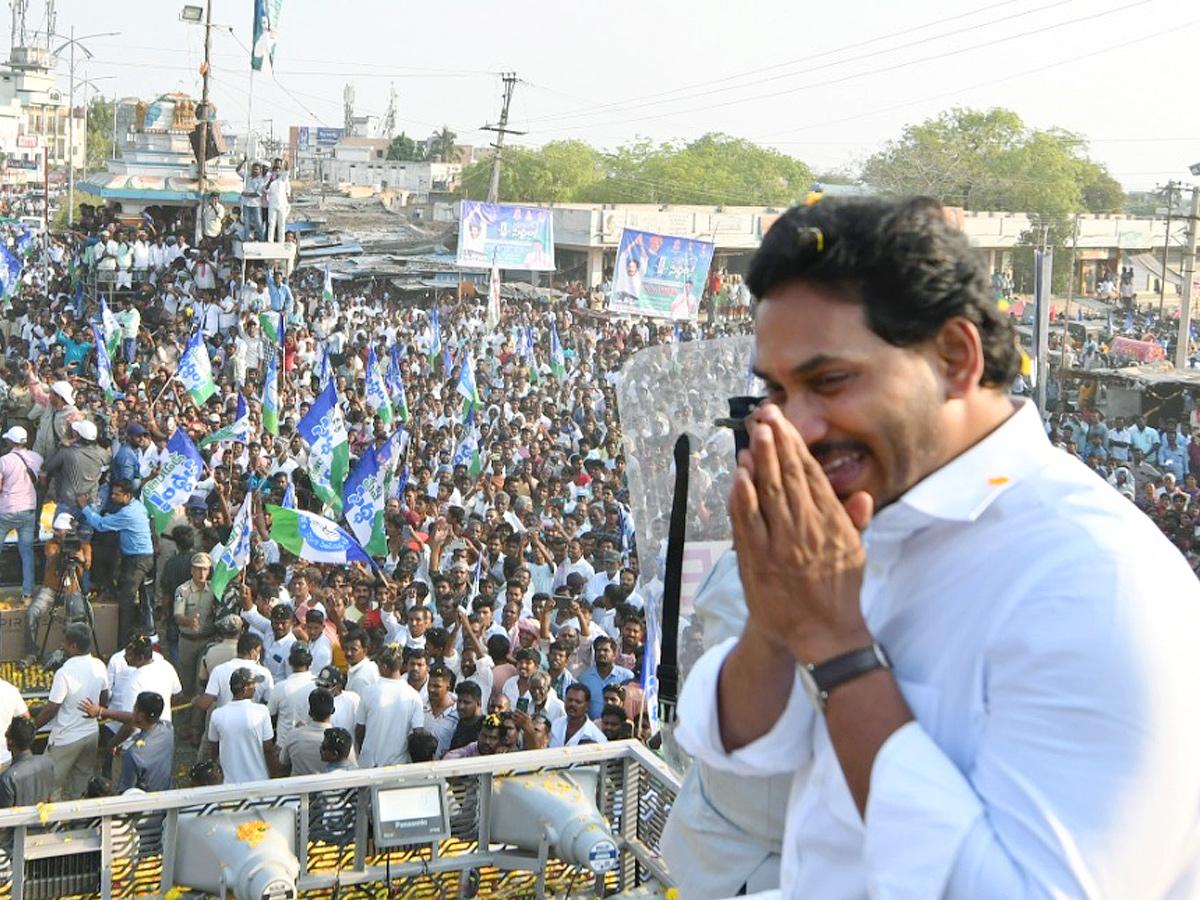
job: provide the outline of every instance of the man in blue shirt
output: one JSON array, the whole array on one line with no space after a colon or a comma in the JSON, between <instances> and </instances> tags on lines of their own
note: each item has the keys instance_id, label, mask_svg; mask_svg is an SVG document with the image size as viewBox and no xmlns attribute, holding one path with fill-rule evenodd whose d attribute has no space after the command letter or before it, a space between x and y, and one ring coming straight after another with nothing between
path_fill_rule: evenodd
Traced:
<instances>
[{"instance_id":1,"label":"man in blue shirt","mask_svg":"<svg viewBox=\"0 0 1200 900\"><path fill-rule=\"evenodd\" d=\"M276 269L272 280L268 287L270 298L271 310L275 312L283 312L290 320L295 309L295 299L290 287L286 282L282 271Z\"/></svg>"},{"instance_id":2,"label":"man in blue shirt","mask_svg":"<svg viewBox=\"0 0 1200 900\"><path fill-rule=\"evenodd\" d=\"M122 556L114 592L118 608L118 647L127 644L133 629L140 626L153 633L154 627L152 612L148 605L139 605L137 592L142 583L152 570L154 563L154 550L148 514L142 503L134 501L132 484L128 480L118 479L111 483L109 504L117 510L111 514L101 515L91 505L83 507L82 514L87 523L98 532L117 532Z\"/></svg>"},{"instance_id":3,"label":"man in blue shirt","mask_svg":"<svg viewBox=\"0 0 1200 900\"><path fill-rule=\"evenodd\" d=\"M139 452L148 442L147 430L139 424L133 423L126 429L126 441L120 445L113 459L111 474L112 480L126 480L132 484L135 494L140 490L141 482L141 461L139 457Z\"/></svg>"},{"instance_id":4,"label":"man in blue shirt","mask_svg":"<svg viewBox=\"0 0 1200 900\"><path fill-rule=\"evenodd\" d=\"M594 665L580 675L578 681L588 687L590 692L589 707L589 719L599 719L604 707L603 694L604 687L610 685L622 685L634 677L631 670L615 665L616 645L612 638L604 636L595 639L593 646Z\"/></svg>"}]
</instances>

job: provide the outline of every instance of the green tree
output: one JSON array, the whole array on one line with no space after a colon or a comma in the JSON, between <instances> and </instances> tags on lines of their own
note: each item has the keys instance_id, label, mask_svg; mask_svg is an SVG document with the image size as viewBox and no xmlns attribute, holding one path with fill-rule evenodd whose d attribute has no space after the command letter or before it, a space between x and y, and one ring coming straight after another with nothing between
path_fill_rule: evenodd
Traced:
<instances>
[{"instance_id":1,"label":"green tree","mask_svg":"<svg viewBox=\"0 0 1200 900\"><path fill-rule=\"evenodd\" d=\"M387 159L397 161L408 161L421 160L423 156L415 140L402 133L393 138L387 152Z\"/></svg>"},{"instance_id":2,"label":"green tree","mask_svg":"<svg viewBox=\"0 0 1200 900\"><path fill-rule=\"evenodd\" d=\"M585 142L574 140L549 143L540 148L505 147L500 170L499 200L506 202L568 202L580 200L590 186L603 179L605 171L601 154ZM490 184L492 161L489 157L467 167L463 172L461 193L468 198L479 199L486 197Z\"/></svg>"},{"instance_id":3,"label":"green tree","mask_svg":"<svg viewBox=\"0 0 1200 900\"><path fill-rule=\"evenodd\" d=\"M116 103L99 96L94 96L88 105L87 114L86 157L86 166L90 171L104 168L113 151L113 138ZM118 144L116 154L119 159L121 151Z\"/></svg>"},{"instance_id":4,"label":"green tree","mask_svg":"<svg viewBox=\"0 0 1200 900\"><path fill-rule=\"evenodd\" d=\"M456 143L457 135L447 126L443 126L441 130L434 133L429 142L428 149L428 159L439 159L444 162L454 161L456 154Z\"/></svg>"},{"instance_id":5,"label":"green tree","mask_svg":"<svg viewBox=\"0 0 1200 900\"><path fill-rule=\"evenodd\" d=\"M710 133L686 145L666 144L655 146L645 140L628 145L607 156L608 173L582 198L596 202L639 202L710 205L788 205L801 198L813 180L811 170L801 161L775 150L761 147L747 140L718 133Z\"/></svg>"}]
</instances>

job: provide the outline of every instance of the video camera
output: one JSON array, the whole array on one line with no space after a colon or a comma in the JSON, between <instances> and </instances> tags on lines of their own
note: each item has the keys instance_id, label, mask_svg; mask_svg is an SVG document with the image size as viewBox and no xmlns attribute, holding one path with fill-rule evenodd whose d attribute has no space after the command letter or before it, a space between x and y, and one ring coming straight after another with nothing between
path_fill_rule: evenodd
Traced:
<instances>
[{"instance_id":1,"label":"video camera","mask_svg":"<svg viewBox=\"0 0 1200 900\"><path fill-rule=\"evenodd\" d=\"M64 563L69 562L79 564L83 563L82 548L82 541L76 529L71 529L60 539L61 557Z\"/></svg>"}]
</instances>

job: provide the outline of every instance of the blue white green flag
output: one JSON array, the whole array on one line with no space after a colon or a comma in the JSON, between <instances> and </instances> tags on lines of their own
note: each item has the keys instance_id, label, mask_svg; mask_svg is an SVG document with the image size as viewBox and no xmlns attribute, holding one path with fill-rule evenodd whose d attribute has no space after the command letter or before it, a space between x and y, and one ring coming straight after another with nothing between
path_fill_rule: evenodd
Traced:
<instances>
[{"instance_id":1,"label":"blue white green flag","mask_svg":"<svg viewBox=\"0 0 1200 900\"><path fill-rule=\"evenodd\" d=\"M468 409L467 415L464 427L463 437L456 451L452 461L453 467L465 466L470 476L475 477L483 471L483 465L480 450L480 436L474 424L473 403Z\"/></svg>"},{"instance_id":2,"label":"blue white green flag","mask_svg":"<svg viewBox=\"0 0 1200 900\"><path fill-rule=\"evenodd\" d=\"M358 464L345 482L343 502L343 512L347 525L360 544L373 556L387 555L387 544L383 523L386 499L385 490L386 471L380 465L376 448L372 445L367 448Z\"/></svg>"},{"instance_id":3,"label":"blue white green flag","mask_svg":"<svg viewBox=\"0 0 1200 900\"><path fill-rule=\"evenodd\" d=\"M409 411L399 358L398 346L394 344L389 351L389 363L385 381L395 407L399 420L406 423L409 419Z\"/></svg>"},{"instance_id":4,"label":"blue white green flag","mask_svg":"<svg viewBox=\"0 0 1200 900\"><path fill-rule=\"evenodd\" d=\"M349 466L349 447L347 430L339 407L335 381L331 381L299 423L298 432L310 446L307 469L315 494L336 513L341 513L343 489Z\"/></svg>"},{"instance_id":5,"label":"blue white green flag","mask_svg":"<svg viewBox=\"0 0 1200 900\"><path fill-rule=\"evenodd\" d=\"M111 359L117 356L122 336L122 328L117 317L111 310L105 298L101 297L100 308L101 327L103 335L103 342Z\"/></svg>"},{"instance_id":6,"label":"blue white green flag","mask_svg":"<svg viewBox=\"0 0 1200 900\"><path fill-rule=\"evenodd\" d=\"M202 406L215 391L210 358L200 331L198 329L190 339L178 363L176 376L190 394L197 406Z\"/></svg>"},{"instance_id":7,"label":"blue white green flag","mask_svg":"<svg viewBox=\"0 0 1200 900\"><path fill-rule=\"evenodd\" d=\"M111 358L103 340L101 332L98 326L93 323L92 327L97 357L98 383L104 393L106 400L110 403L123 395L116 390L111 371Z\"/></svg>"},{"instance_id":8,"label":"blue white green flag","mask_svg":"<svg viewBox=\"0 0 1200 900\"><path fill-rule=\"evenodd\" d=\"M323 301L329 303L334 303L335 297L329 261L326 261L324 272L324 276L322 296Z\"/></svg>"},{"instance_id":9,"label":"blue white green flag","mask_svg":"<svg viewBox=\"0 0 1200 900\"><path fill-rule=\"evenodd\" d=\"M333 521L313 513L271 505L266 505L266 511L271 517L270 536L282 547L301 559L312 562L345 565L355 560L374 565L367 553L353 537Z\"/></svg>"},{"instance_id":10,"label":"blue white green flag","mask_svg":"<svg viewBox=\"0 0 1200 900\"><path fill-rule=\"evenodd\" d=\"M365 374L366 389L365 394L366 403L379 417L386 424L391 423L393 416L392 403L382 374L380 373L374 348L372 345L369 350Z\"/></svg>"},{"instance_id":11,"label":"blue white green flag","mask_svg":"<svg viewBox=\"0 0 1200 900\"><path fill-rule=\"evenodd\" d=\"M271 351L268 357L264 380L262 398L262 426L265 431L273 435L279 435L279 424L280 398L278 378L278 368L279 352Z\"/></svg>"},{"instance_id":12,"label":"blue white green flag","mask_svg":"<svg viewBox=\"0 0 1200 900\"><path fill-rule=\"evenodd\" d=\"M565 362L565 356L555 324L551 322L550 347L550 365L551 371L555 378L560 379L564 378L566 373Z\"/></svg>"},{"instance_id":13,"label":"blue white green flag","mask_svg":"<svg viewBox=\"0 0 1200 900\"><path fill-rule=\"evenodd\" d=\"M202 449L214 443L232 441L248 444L250 440L250 422L248 410L244 396L240 392L238 397L235 420L230 424L218 430L201 440L199 445Z\"/></svg>"},{"instance_id":14,"label":"blue white green flag","mask_svg":"<svg viewBox=\"0 0 1200 900\"><path fill-rule=\"evenodd\" d=\"M431 339L429 349L429 358L431 367L435 365L439 354L441 353L443 348L437 302L435 301L432 309L431 326Z\"/></svg>"},{"instance_id":15,"label":"blue white green flag","mask_svg":"<svg viewBox=\"0 0 1200 900\"><path fill-rule=\"evenodd\" d=\"M457 393L463 396L468 404L482 404L482 399L480 395L473 368L471 353L469 348L464 348L460 369L460 373L456 388Z\"/></svg>"},{"instance_id":16,"label":"blue white green flag","mask_svg":"<svg viewBox=\"0 0 1200 900\"><path fill-rule=\"evenodd\" d=\"M252 525L251 516L253 493L248 491L235 518L226 544L217 544L211 554L214 562L211 580L211 585L214 595L219 601L223 596L229 581L245 568L250 558Z\"/></svg>"},{"instance_id":17,"label":"blue white green flag","mask_svg":"<svg viewBox=\"0 0 1200 900\"><path fill-rule=\"evenodd\" d=\"M142 488L142 497L157 534L161 534L169 523L177 509L185 504L194 492L203 472L204 462L199 452L184 430L178 428L166 445L166 459L160 462L159 474Z\"/></svg>"},{"instance_id":18,"label":"blue white green flag","mask_svg":"<svg viewBox=\"0 0 1200 900\"><path fill-rule=\"evenodd\" d=\"M281 348L284 346L286 325L285 324L285 314L281 312L264 312L259 314L259 320L264 336Z\"/></svg>"}]
</instances>

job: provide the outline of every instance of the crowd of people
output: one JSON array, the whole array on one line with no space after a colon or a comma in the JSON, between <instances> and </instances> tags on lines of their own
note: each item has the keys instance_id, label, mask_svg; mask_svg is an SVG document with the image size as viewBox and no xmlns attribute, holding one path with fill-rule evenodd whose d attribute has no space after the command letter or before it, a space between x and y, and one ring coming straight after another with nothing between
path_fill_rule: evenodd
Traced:
<instances>
[{"instance_id":1,"label":"crowd of people","mask_svg":"<svg viewBox=\"0 0 1200 900\"><path fill-rule=\"evenodd\" d=\"M81 797L93 777L109 777L117 789L159 790L173 785L177 744L197 747L196 780L237 782L352 765L373 766L651 735L641 683L646 605L660 581L658 572L641 573L615 400L616 372L639 349L747 329L745 324L665 326L595 315L581 286L569 287L561 299L505 304L491 323L481 302L443 295L422 306L404 305L373 283L329 293L317 269L295 273L252 266L245 281L223 224L192 248L187 221L155 215L129 226L89 209L86 231L32 238L12 230L7 241L23 258L22 276L5 312L0 521L18 531L26 616L26 665L46 663L49 615L67 622L48 702L32 712L34 728L49 728L47 752L32 755L28 724L12 724L1 801ZM372 564L329 565L298 559L271 537L271 505L333 514L312 491L307 446L296 427L332 378L349 434L350 465L403 428L405 453L389 483L382 546ZM205 469L194 493L159 533L140 493L167 461L167 442L181 428L201 449ZM254 523L248 562L219 597L211 591L214 560L248 494ZM217 391L199 407L175 375L187 342L198 333L210 358ZM366 364L397 357L404 394L385 415L367 401ZM112 395L99 384L96 343L106 335L99 295L121 332L111 360ZM118 645L99 648L88 616L103 599L118 607ZM263 422L263 381L272 356L279 368L278 428ZM33 557L40 510L56 506L39 584ZM240 400L249 412L249 440L203 441L235 421ZM478 401L466 412L456 385L469 352L478 384ZM280 314L282 338L263 335L262 315ZM0 714L6 726L24 711L14 699ZM473 428L477 455L464 459L461 447Z\"/></svg>"},{"instance_id":2,"label":"crowd of people","mask_svg":"<svg viewBox=\"0 0 1200 900\"><path fill-rule=\"evenodd\" d=\"M251 265L245 278L232 246L247 236L240 214L202 219L202 241L191 247L192 224L171 210L123 224L101 209L89 209L79 231L31 237L10 226L5 241L24 260L19 288L10 292L0 332L4 358L0 525L17 531L26 614L26 665L46 664L48 619L59 613L67 626L48 702L33 711L0 683L0 723L6 727L7 749L0 749L0 806L82 796L97 776L116 789L162 790L174 785L179 746L197 748L193 783L238 782L352 766L375 766L650 736L653 723L642 686L648 608L662 589L658 561L666 521L630 490L630 466L646 479L669 480L673 422L712 422L711 407L745 378L749 294L736 275L709 281L716 315L676 326L612 317L592 309L583 285L565 285L561 299L503 303L492 321L483 301L446 294L412 306L370 282L330 292L321 272ZM350 467L403 429L403 456L389 481L380 547L371 564L324 564L300 559L272 537L270 506L329 513L309 478L311 449L297 428L331 379L349 433ZM1146 509L1184 552L1192 551L1200 444L1180 429L1111 423L1089 403L1082 413L1049 417L1051 436ZM168 459L167 443L180 428L200 447L205 470L192 495L160 532L140 494ZM690 532L707 540L729 534L723 508L735 460L724 448L693 448L710 459L693 483ZM213 569L247 495L254 515L248 562L218 597L212 590ZM209 357L217 391L199 406L176 376L182 355L196 334ZM398 359L387 415L368 396L368 364ZM118 612L117 646L97 647L90 601L114 601ZM110 393L99 382L97 345L110 325L121 330L111 361ZM264 381L273 359L280 375L277 427L264 416ZM33 551L45 504L55 507L39 580ZM619 374L635 352L657 345L662 351L638 376ZM248 440L204 440L235 424L240 405L248 412ZM737 336L720 352L682 353L690 341ZM465 404L459 377L469 357L479 393ZM617 421L619 391L646 401ZM45 754L31 753L38 728L50 731ZM113 324L102 321L99 297L111 298ZM692 390L662 390L683 376Z\"/></svg>"}]
</instances>

